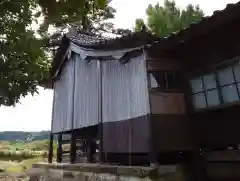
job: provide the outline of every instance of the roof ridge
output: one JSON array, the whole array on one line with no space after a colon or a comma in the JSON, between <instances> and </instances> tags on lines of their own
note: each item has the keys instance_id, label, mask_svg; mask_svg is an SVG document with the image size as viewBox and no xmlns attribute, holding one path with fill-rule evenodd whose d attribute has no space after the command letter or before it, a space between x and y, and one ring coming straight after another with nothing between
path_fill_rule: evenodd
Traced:
<instances>
[{"instance_id":1,"label":"roof ridge","mask_svg":"<svg viewBox=\"0 0 240 181\"><path fill-rule=\"evenodd\" d=\"M70 30L66 35L66 37L72 41L74 43L80 44L82 45L97 44L102 43L109 40L114 40L115 38L108 37L99 35L97 34L86 32L83 31L79 26L75 25L73 25L70 29Z\"/></svg>"}]
</instances>

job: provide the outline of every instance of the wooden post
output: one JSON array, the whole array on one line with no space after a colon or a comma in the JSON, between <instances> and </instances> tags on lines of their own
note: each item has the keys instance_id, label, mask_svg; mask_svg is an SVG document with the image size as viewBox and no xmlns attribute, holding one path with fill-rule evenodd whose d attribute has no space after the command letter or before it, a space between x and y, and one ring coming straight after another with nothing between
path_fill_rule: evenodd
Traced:
<instances>
[{"instance_id":1,"label":"wooden post","mask_svg":"<svg viewBox=\"0 0 240 181\"><path fill-rule=\"evenodd\" d=\"M58 141L57 156L57 162L60 163L62 162L62 133L59 133L58 137Z\"/></svg>"},{"instance_id":2,"label":"wooden post","mask_svg":"<svg viewBox=\"0 0 240 181\"><path fill-rule=\"evenodd\" d=\"M149 104L150 112L147 117L148 117L149 131L149 153L148 157L149 165L153 167L157 166L158 164L157 155L155 147L156 142L155 144L154 137L156 135L152 135L154 134L153 129L154 126L152 116L152 111L151 94L151 71L150 73L147 69L146 73L147 79L148 91L149 95L148 93ZM145 50L146 48L145 46L143 50L143 54L146 64L146 70L148 66L147 54Z\"/></svg>"},{"instance_id":3,"label":"wooden post","mask_svg":"<svg viewBox=\"0 0 240 181\"><path fill-rule=\"evenodd\" d=\"M49 147L48 158L48 163L52 163L53 153L53 135L54 134L50 133Z\"/></svg>"},{"instance_id":4,"label":"wooden post","mask_svg":"<svg viewBox=\"0 0 240 181\"><path fill-rule=\"evenodd\" d=\"M87 162L91 163L92 161L91 157L92 159L91 154L91 150L92 152L91 147L91 138L87 139L87 150L86 148L87 152Z\"/></svg>"},{"instance_id":5,"label":"wooden post","mask_svg":"<svg viewBox=\"0 0 240 181\"><path fill-rule=\"evenodd\" d=\"M96 144L93 139L90 138L86 141L88 142L87 145L87 156L88 162L92 163L93 161L94 163L94 155L96 152L96 148L97 150L96 145Z\"/></svg>"},{"instance_id":6,"label":"wooden post","mask_svg":"<svg viewBox=\"0 0 240 181\"><path fill-rule=\"evenodd\" d=\"M99 63L100 79L100 98L99 102L101 103L99 103L100 109L99 107L100 113L100 122L98 127L99 131L98 129L99 145L99 157L100 163L103 163L103 140L104 142L103 137L103 107L102 103L103 101L102 82L103 84L102 75L102 63L100 57L99 59Z\"/></svg>"},{"instance_id":7,"label":"wooden post","mask_svg":"<svg viewBox=\"0 0 240 181\"><path fill-rule=\"evenodd\" d=\"M71 164L75 163L76 161L76 133L74 130L71 134L70 147L70 160Z\"/></svg>"},{"instance_id":8,"label":"wooden post","mask_svg":"<svg viewBox=\"0 0 240 181\"><path fill-rule=\"evenodd\" d=\"M195 166L196 172L194 173L196 173L195 177L195 181L205 181L207 178L206 167L206 163L204 159L203 153L197 152L195 158Z\"/></svg>"},{"instance_id":9,"label":"wooden post","mask_svg":"<svg viewBox=\"0 0 240 181\"><path fill-rule=\"evenodd\" d=\"M188 179L186 180L193 181L203 181L207 180L206 165L203 155L198 151L197 151L190 153L190 154L188 158L188 164L187 168L186 173Z\"/></svg>"}]
</instances>

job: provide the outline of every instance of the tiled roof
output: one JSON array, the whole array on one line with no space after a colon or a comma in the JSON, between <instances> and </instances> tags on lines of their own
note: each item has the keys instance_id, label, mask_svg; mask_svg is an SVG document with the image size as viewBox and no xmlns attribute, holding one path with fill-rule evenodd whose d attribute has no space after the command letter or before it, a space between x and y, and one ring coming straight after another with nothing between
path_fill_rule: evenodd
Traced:
<instances>
[{"instance_id":1,"label":"tiled roof","mask_svg":"<svg viewBox=\"0 0 240 181\"><path fill-rule=\"evenodd\" d=\"M120 44L125 43L130 43L130 45L134 46L134 42L132 40L136 41L136 37L141 38L145 37L145 40L141 40L143 43L156 44L162 43L165 47L165 41L168 45L172 39L174 43L180 43L185 41L186 37L199 35L199 33L204 33L208 29L213 28L220 24L227 22L235 17L238 12L240 15L240 1L235 4L228 4L225 9L221 10L214 11L212 16L208 16L202 17L201 21L191 23L187 28L179 30L175 32L170 33L167 37L159 38L154 37L147 33L139 32L141 33L133 33L129 35L115 38L104 37L96 36L97 35L83 33L76 25L72 30L67 36L71 41L80 46L88 47L93 48L110 48L114 44L119 44L115 47L121 47ZM140 45L137 42L136 45Z\"/></svg>"},{"instance_id":2,"label":"tiled roof","mask_svg":"<svg viewBox=\"0 0 240 181\"><path fill-rule=\"evenodd\" d=\"M94 49L112 50L117 49L127 48L131 48L151 43L154 41L158 40L158 38L146 32L134 32L130 34L119 37L112 38L89 34L83 32L77 27L73 27L69 33L66 36L70 41L82 47Z\"/></svg>"},{"instance_id":3,"label":"tiled roof","mask_svg":"<svg viewBox=\"0 0 240 181\"><path fill-rule=\"evenodd\" d=\"M91 34L89 34L82 32L80 28L76 26L74 28L73 26L68 34L66 34L66 37L70 39L72 42L81 46L85 46L92 45L101 44L106 41L112 40L112 38L104 37Z\"/></svg>"},{"instance_id":4,"label":"tiled roof","mask_svg":"<svg viewBox=\"0 0 240 181\"><path fill-rule=\"evenodd\" d=\"M225 25L235 19L240 18L240 1L235 4L228 4L225 9L219 11L215 11L212 16L208 17L203 17L199 22L195 22L189 25L189 27L170 34L166 37L162 38L158 38L148 33L144 32L138 32L130 34L129 35L115 38L101 37L95 35L83 33L78 27L73 28L71 32L67 34L65 39L62 44L66 44L59 48L59 50L53 64L54 65L52 69L53 73L55 72L57 67L62 67L62 60L60 60L66 50L69 43L69 40L74 43L80 46L88 48L97 49L107 50L111 49L112 50L126 48L130 48L142 45L153 45L158 44L157 49L162 48L167 49L165 48L170 48L175 45L180 43L185 42L190 38L194 38L198 37L202 34L209 32L209 30L216 28L220 26Z\"/></svg>"}]
</instances>

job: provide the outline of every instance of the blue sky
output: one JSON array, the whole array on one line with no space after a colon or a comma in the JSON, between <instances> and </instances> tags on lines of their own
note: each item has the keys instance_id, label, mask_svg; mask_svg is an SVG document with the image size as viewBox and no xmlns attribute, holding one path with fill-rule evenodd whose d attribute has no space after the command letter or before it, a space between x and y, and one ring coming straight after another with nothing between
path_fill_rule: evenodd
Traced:
<instances>
[{"instance_id":1,"label":"blue sky","mask_svg":"<svg viewBox=\"0 0 240 181\"><path fill-rule=\"evenodd\" d=\"M16 107L0 107L0 131L34 131L49 130L51 126L52 99L52 91L40 88L39 90L40 94L33 96L30 95L26 97L21 99L21 104L17 104ZM145 18L145 10L148 4L156 4L158 1L161 5L165 0L112 0L111 4L117 11L114 21L116 27L127 28L132 29L136 18ZM190 3L195 4L199 4L200 6L207 15L211 15L214 10L220 10L225 8L226 4L231 3L235 3L239 1L239 0L182 0L174 0L179 7L183 8Z\"/></svg>"}]
</instances>

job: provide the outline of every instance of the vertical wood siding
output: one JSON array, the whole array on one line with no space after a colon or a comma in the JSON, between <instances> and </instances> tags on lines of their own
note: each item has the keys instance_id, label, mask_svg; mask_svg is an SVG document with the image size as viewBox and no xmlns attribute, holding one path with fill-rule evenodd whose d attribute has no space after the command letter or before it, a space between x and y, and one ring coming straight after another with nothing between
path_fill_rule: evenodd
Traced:
<instances>
[{"instance_id":1,"label":"vertical wood siding","mask_svg":"<svg viewBox=\"0 0 240 181\"><path fill-rule=\"evenodd\" d=\"M83 60L81 59L79 54L75 54L76 59L75 70L75 85L74 90L75 88L74 95L74 121L73 128L75 129L94 125L98 124L99 120L99 96L100 92L99 89L100 73L98 65L100 63L96 60L93 60L89 62L88 60Z\"/></svg>"},{"instance_id":2,"label":"vertical wood siding","mask_svg":"<svg viewBox=\"0 0 240 181\"><path fill-rule=\"evenodd\" d=\"M186 114L186 105L184 95L183 93L167 93L154 92L150 93L151 106L152 110L151 109L152 114Z\"/></svg>"},{"instance_id":3,"label":"vertical wood siding","mask_svg":"<svg viewBox=\"0 0 240 181\"><path fill-rule=\"evenodd\" d=\"M149 103L148 92L146 68L146 63L144 57L140 56L131 60L125 64L120 63L118 60L106 61L102 62L102 77L103 85L102 83L103 101L103 122L112 122L130 119L146 115L150 112Z\"/></svg>"},{"instance_id":4,"label":"vertical wood siding","mask_svg":"<svg viewBox=\"0 0 240 181\"><path fill-rule=\"evenodd\" d=\"M72 128L72 111L73 109L72 98L74 74L74 61L72 57L67 63L62 72L59 80L55 82L54 87L54 100L53 107L54 105L53 113L52 128L52 132L54 133L71 130Z\"/></svg>"}]
</instances>

